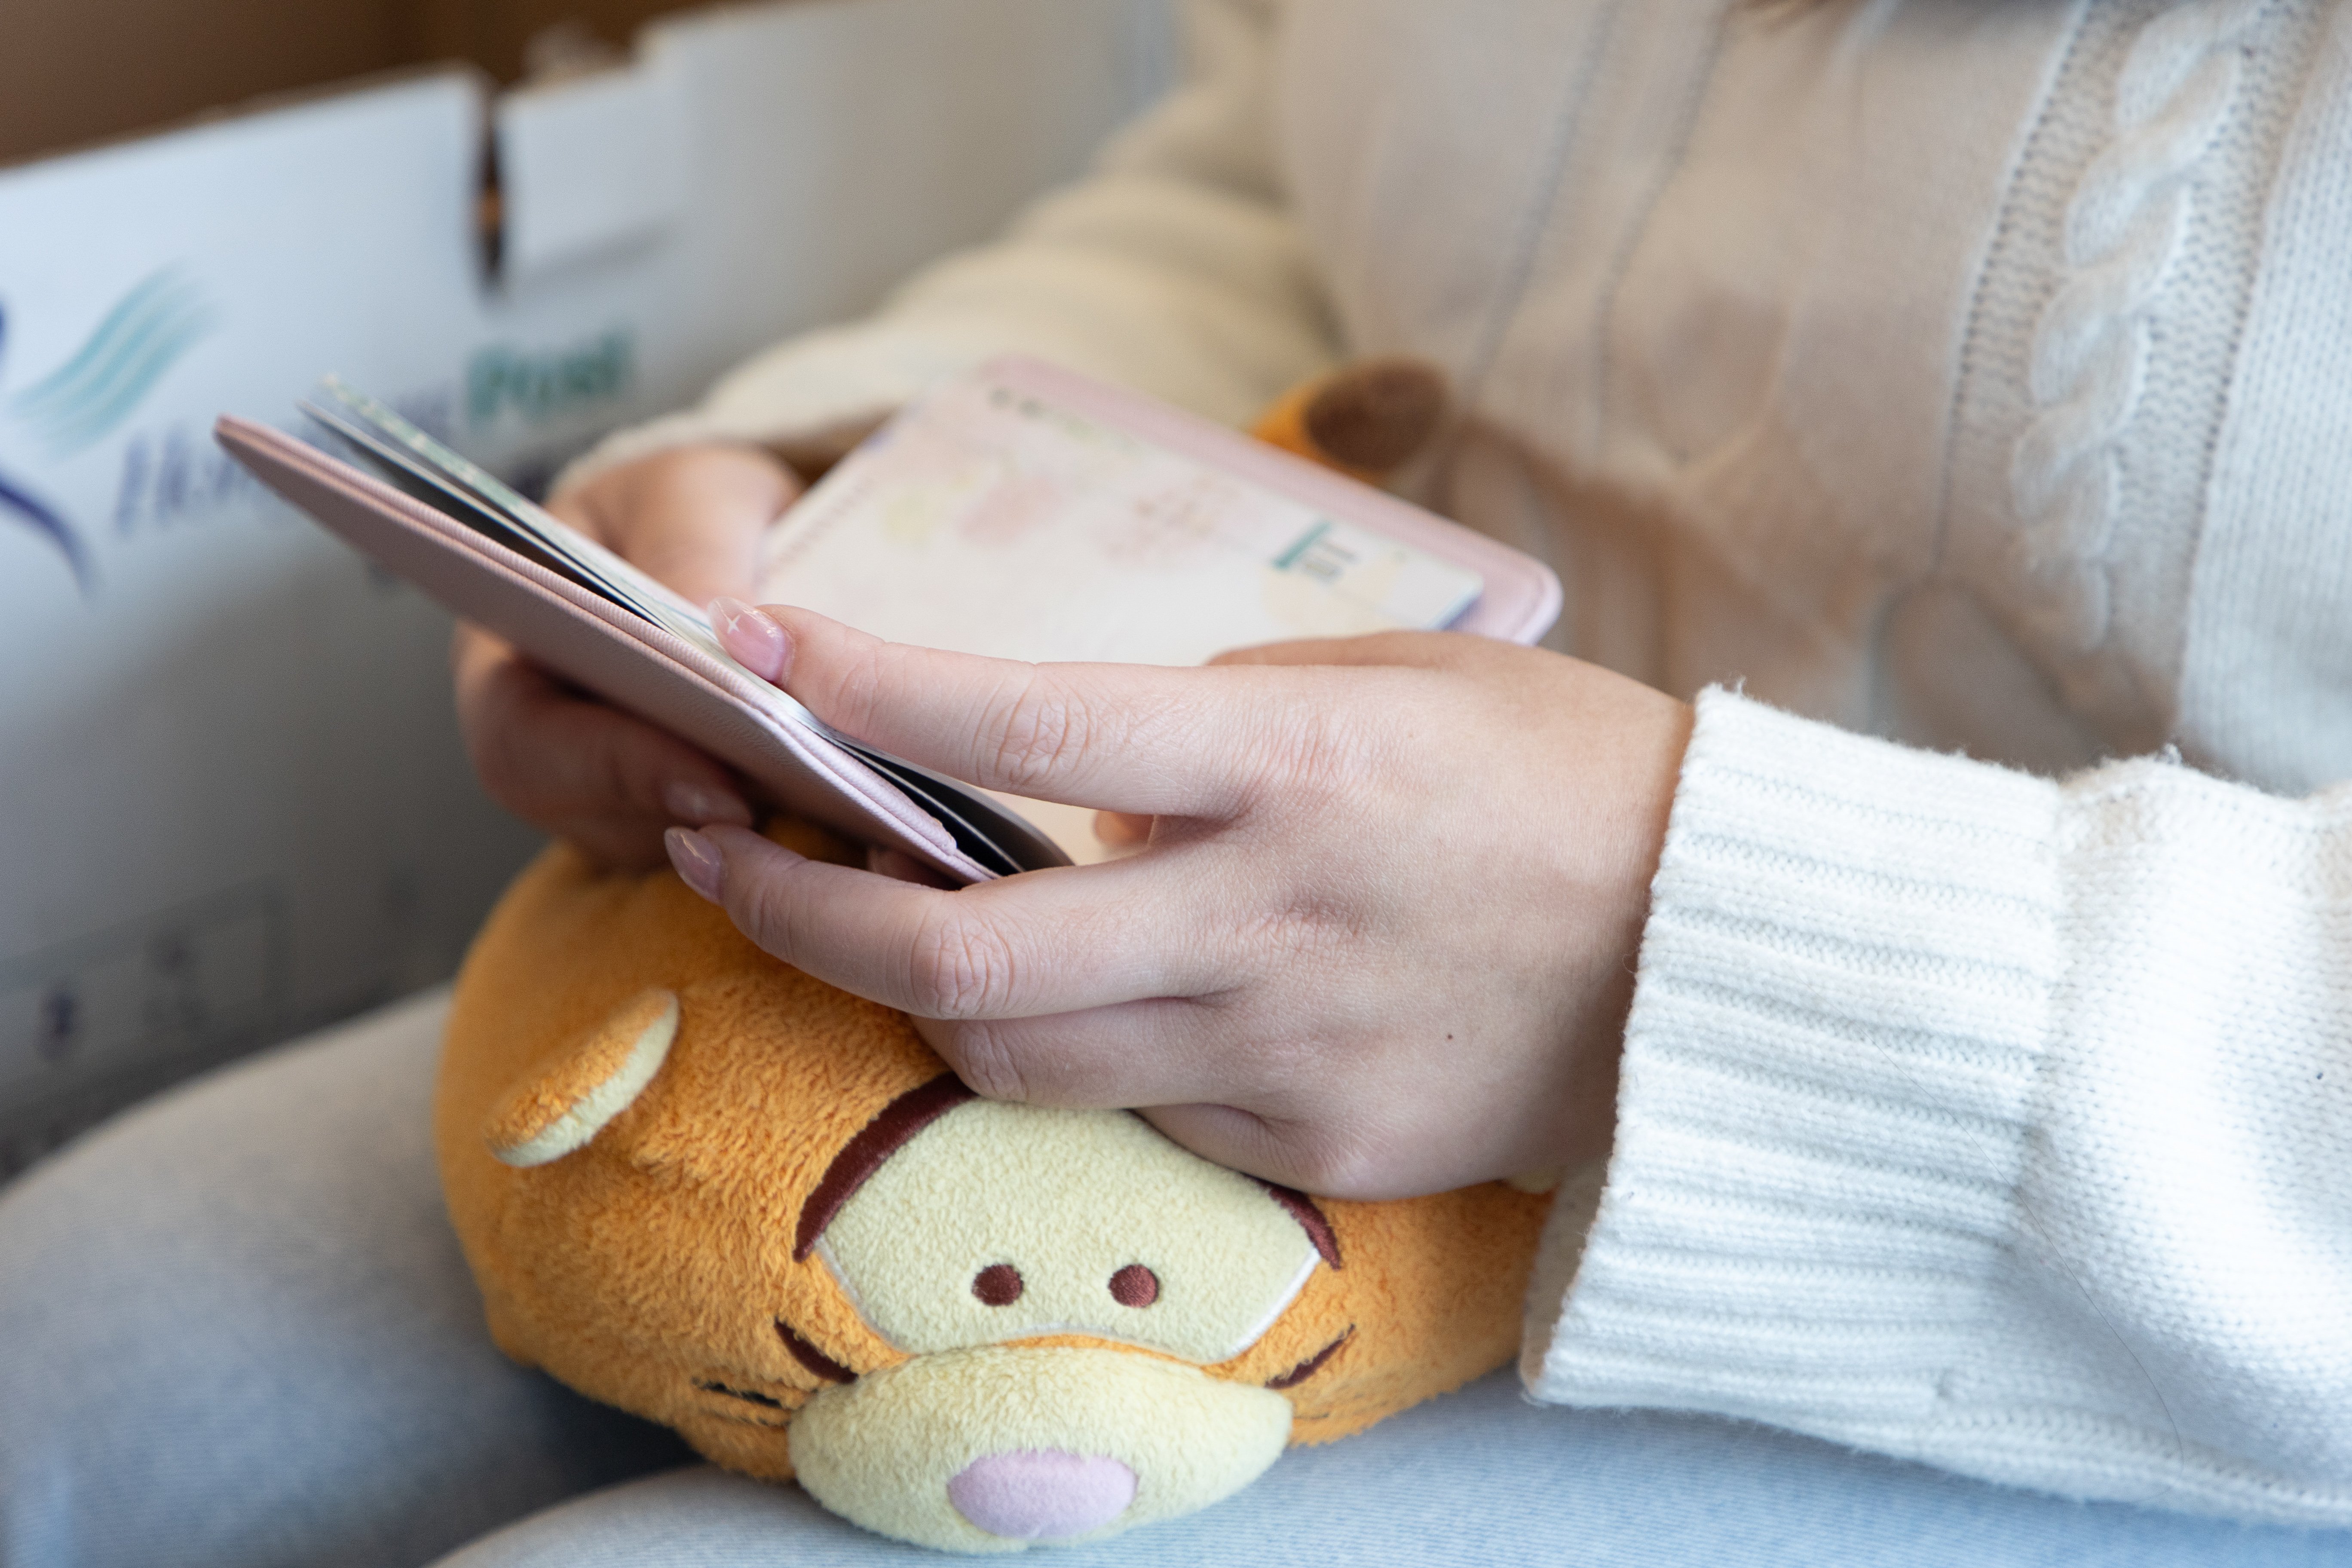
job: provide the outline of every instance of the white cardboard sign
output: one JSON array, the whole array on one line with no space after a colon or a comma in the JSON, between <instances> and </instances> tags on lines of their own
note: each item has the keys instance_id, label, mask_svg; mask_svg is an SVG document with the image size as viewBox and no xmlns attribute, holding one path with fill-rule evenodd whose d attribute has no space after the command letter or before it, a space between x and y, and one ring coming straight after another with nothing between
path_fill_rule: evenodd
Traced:
<instances>
[{"instance_id":1,"label":"white cardboard sign","mask_svg":"<svg viewBox=\"0 0 2352 1568\"><path fill-rule=\"evenodd\" d=\"M735 359L793 330L856 311L923 258L988 234L1020 201L1079 170L1090 147L1162 84L1168 55L1161 0L808 0L688 15L649 28L629 69L490 101L470 72L440 71L0 173L0 1173L103 1110L177 1074L444 976L533 840L479 798L458 749L446 691L445 618L267 497L212 447L205 432L224 409L292 426L292 402L325 371L373 389L509 475L541 476L608 427L682 404ZM505 273L488 277L474 223L486 116L495 116L509 217Z\"/></svg>"}]
</instances>

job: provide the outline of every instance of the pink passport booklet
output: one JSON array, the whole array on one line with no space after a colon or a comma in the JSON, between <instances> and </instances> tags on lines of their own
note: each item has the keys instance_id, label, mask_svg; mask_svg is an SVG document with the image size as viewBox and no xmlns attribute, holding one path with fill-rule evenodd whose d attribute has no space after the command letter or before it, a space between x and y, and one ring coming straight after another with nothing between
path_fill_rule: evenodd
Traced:
<instances>
[{"instance_id":1,"label":"pink passport booklet","mask_svg":"<svg viewBox=\"0 0 2352 1568\"><path fill-rule=\"evenodd\" d=\"M1443 627L1531 644L1548 630L1561 607L1559 581L1542 563L1376 489L1164 405L1033 359L1003 358L939 384L877 431L778 521L764 541L756 599L806 606L888 638L1003 658L1192 665L1223 649L1277 639ZM225 416L215 428L220 444L281 497L382 565L566 678L690 740L736 768L772 802L867 842L896 847L966 883L1098 857L1084 812L992 795L880 752L836 731L724 654L703 612L365 395L331 380L302 408L359 466L272 427Z\"/></svg>"}]
</instances>

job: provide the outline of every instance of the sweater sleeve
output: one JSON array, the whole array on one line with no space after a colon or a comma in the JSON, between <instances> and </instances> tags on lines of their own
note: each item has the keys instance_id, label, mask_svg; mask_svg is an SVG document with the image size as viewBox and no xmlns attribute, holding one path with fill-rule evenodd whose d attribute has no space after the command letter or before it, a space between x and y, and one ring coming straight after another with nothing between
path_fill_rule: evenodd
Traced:
<instances>
[{"instance_id":1,"label":"sweater sleeve","mask_svg":"<svg viewBox=\"0 0 2352 1568\"><path fill-rule=\"evenodd\" d=\"M1679 1407L1750 1418L1986 1478L2060 1493L2293 1522L2352 1522L2352 786L2290 802L2153 759L2112 763L2060 783L1855 736L1717 690L1703 697L1654 889L1625 1047L1616 1143L1595 1205L1566 1192L1540 1266L1523 1371L1538 1398L1573 1405Z\"/></svg>"},{"instance_id":2,"label":"sweater sleeve","mask_svg":"<svg viewBox=\"0 0 2352 1568\"><path fill-rule=\"evenodd\" d=\"M1335 353L1328 312L1299 230L1288 214L1275 153L1270 99L1276 0L1192 0L1185 12L1189 68L1185 84L1103 150L1088 177L1034 204L997 242L938 261L900 287L871 318L794 338L752 359L721 380L697 407L612 436L566 472L565 480L666 447L704 440L747 440L785 448L842 446L936 378L1005 352L1026 352L1159 396L1223 423L1245 423L1283 390L1329 364Z\"/></svg>"}]
</instances>

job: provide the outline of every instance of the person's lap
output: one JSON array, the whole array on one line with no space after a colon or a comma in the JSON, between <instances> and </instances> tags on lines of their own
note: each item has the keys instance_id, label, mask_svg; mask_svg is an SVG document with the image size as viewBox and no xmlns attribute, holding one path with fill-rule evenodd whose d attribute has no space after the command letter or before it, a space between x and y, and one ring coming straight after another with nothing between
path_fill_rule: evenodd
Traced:
<instances>
[{"instance_id":1,"label":"person's lap","mask_svg":"<svg viewBox=\"0 0 2352 1568\"><path fill-rule=\"evenodd\" d=\"M0 1192L0 1562L16 1568L134 1563L411 1567L534 1508L690 1456L667 1433L584 1400L508 1362L486 1339L479 1303L444 1214L429 1146L430 1089L443 1008L436 996L400 1005L306 1044L211 1077L120 1118Z\"/></svg>"},{"instance_id":2,"label":"person's lap","mask_svg":"<svg viewBox=\"0 0 2352 1568\"><path fill-rule=\"evenodd\" d=\"M0 1568L78 1568L89 1563L415 1565L440 1557L442 1568L689 1568L936 1561L827 1516L803 1495L689 1466L675 1439L510 1365L493 1349L436 1193L426 1122L440 1006L427 999L201 1082L124 1117L0 1193ZM2352 1557L2352 1537L2235 1526L2114 1506L2080 1506L1879 1460L1761 1428L1685 1416L1538 1409L1501 1375L1328 1448L1291 1453L1254 1487L1214 1509L1056 1557L1066 1563L1558 1563L2289 1564Z\"/></svg>"},{"instance_id":3,"label":"person's lap","mask_svg":"<svg viewBox=\"0 0 2352 1568\"><path fill-rule=\"evenodd\" d=\"M1406 1562L1454 1568L1574 1563L1577 1568L1679 1568L1716 1563L1748 1568L2208 1568L2340 1563L2352 1554L2352 1539L2190 1519L2115 1505L2078 1505L1858 1455L1768 1428L1658 1413L1575 1412L1531 1406L1504 1373L1327 1448L1292 1451L1250 1489L1202 1513L1052 1554L1054 1568L1389 1568ZM877 1568L940 1562L938 1554L875 1537L825 1513L796 1489L774 1489L698 1466L624 1483L527 1519L443 1560L436 1568Z\"/></svg>"}]
</instances>

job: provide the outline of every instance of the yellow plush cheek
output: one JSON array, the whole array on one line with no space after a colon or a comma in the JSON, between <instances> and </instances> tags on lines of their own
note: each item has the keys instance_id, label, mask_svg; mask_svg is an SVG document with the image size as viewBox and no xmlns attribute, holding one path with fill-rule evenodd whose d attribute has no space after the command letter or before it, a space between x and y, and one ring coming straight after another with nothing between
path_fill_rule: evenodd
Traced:
<instances>
[{"instance_id":1,"label":"yellow plush cheek","mask_svg":"<svg viewBox=\"0 0 2352 1568\"><path fill-rule=\"evenodd\" d=\"M1034 1542L1076 1543L1111 1536L1140 1523L1187 1514L1221 1500L1254 1480L1280 1455L1288 1438L1292 1406L1277 1393L1211 1379L1193 1368L1139 1353L1098 1349L992 1346L928 1355L817 1394L791 1421L791 1462L803 1485L826 1508L878 1533L940 1550L973 1552L1013 1551Z\"/></svg>"}]
</instances>

